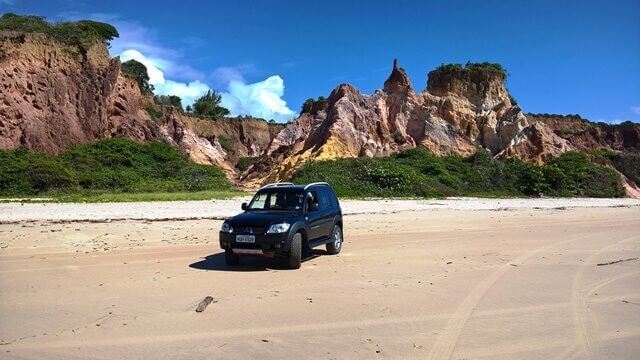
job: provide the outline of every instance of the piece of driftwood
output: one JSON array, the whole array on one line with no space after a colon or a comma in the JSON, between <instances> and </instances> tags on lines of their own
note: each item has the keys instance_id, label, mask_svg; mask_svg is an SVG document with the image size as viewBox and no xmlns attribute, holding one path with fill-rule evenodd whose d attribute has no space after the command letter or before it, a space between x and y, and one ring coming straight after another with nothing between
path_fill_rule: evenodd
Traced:
<instances>
[{"instance_id":1,"label":"piece of driftwood","mask_svg":"<svg viewBox=\"0 0 640 360\"><path fill-rule=\"evenodd\" d=\"M213 302L213 298L210 296L206 296L199 304L196 309L195 311L199 313L204 311L207 307L209 304Z\"/></svg>"},{"instance_id":2,"label":"piece of driftwood","mask_svg":"<svg viewBox=\"0 0 640 360\"><path fill-rule=\"evenodd\" d=\"M598 263L597 266L601 266L610 265L626 261L638 260L638 258L631 258L627 259L622 259L605 263Z\"/></svg>"}]
</instances>

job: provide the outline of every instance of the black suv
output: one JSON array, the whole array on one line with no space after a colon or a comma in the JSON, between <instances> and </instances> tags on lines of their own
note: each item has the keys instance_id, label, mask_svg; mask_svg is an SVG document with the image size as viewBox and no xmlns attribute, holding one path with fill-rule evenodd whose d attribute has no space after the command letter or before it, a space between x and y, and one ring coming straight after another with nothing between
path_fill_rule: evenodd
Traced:
<instances>
[{"instance_id":1,"label":"black suv","mask_svg":"<svg viewBox=\"0 0 640 360\"><path fill-rule=\"evenodd\" d=\"M291 183L277 183L264 186L257 192L249 203L243 203L241 208L244 212L225 220L219 233L220 247L225 250L226 265L237 265L240 259L239 255L261 255L270 257L279 256L285 257L289 266L296 269L300 267L303 256L316 246L326 244L326 249L329 254L339 254L343 243L342 221L342 213L339 202L333 189L326 183L313 183L306 185L295 185Z\"/></svg>"}]
</instances>

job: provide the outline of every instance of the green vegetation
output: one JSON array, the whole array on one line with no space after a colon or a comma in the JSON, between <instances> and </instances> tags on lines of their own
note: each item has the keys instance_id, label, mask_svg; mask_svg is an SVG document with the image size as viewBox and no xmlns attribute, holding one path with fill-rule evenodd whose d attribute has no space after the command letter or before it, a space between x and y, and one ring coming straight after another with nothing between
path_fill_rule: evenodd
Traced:
<instances>
[{"instance_id":1,"label":"green vegetation","mask_svg":"<svg viewBox=\"0 0 640 360\"><path fill-rule=\"evenodd\" d=\"M312 98L308 98L303 104L302 109L302 113L309 113L314 115L318 113L320 111L325 109L327 101L323 96L319 96L316 101Z\"/></svg>"},{"instance_id":2,"label":"green vegetation","mask_svg":"<svg viewBox=\"0 0 640 360\"><path fill-rule=\"evenodd\" d=\"M219 135L218 134L217 139L222 148L227 152L234 152L234 145L232 140L223 135Z\"/></svg>"},{"instance_id":3,"label":"green vegetation","mask_svg":"<svg viewBox=\"0 0 640 360\"><path fill-rule=\"evenodd\" d=\"M145 65L133 59L122 63L121 68L122 73L130 77L136 81L142 93L147 94L151 94L154 89L153 85L149 84L149 76Z\"/></svg>"},{"instance_id":4,"label":"green vegetation","mask_svg":"<svg viewBox=\"0 0 640 360\"><path fill-rule=\"evenodd\" d=\"M610 150L599 150L593 151L593 155L601 159L615 168L621 173L640 186L640 153L634 152L617 152Z\"/></svg>"},{"instance_id":5,"label":"green vegetation","mask_svg":"<svg viewBox=\"0 0 640 360\"><path fill-rule=\"evenodd\" d=\"M389 157L381 158L360 158L310 162L298 170L292 180L297 183L305 183L317 181L326 181L332 184L341 197L417 197L466 196L561 196L617 197L624 196L624 191L620 184L618 175L614 170L591 162L586 154L574 152L566 153L542 166L515 160L496 161L487 151L481 150L469 157L450 156L438 157L423 149L419 148L404 151Z\"/></svg>"},{"instance_id":6,"label":"green vegetation","mask_svg":"<svg viewBox=\"0 0 640 360\"><path fill-rule=\"evenodd\" d=\"M507 74L506 70L503 68L501 64L495 63L484 62L480 63L475 63L467 62L464 67L460 64L442 64L432 72L439 73L464 73L470 74L491 73L501 75L506 78Z\"/></svg>"},{"instance_id":7,"label":"green vegetation","mask_svg":"<svg viewBox=\"0 0 640 360\"><path fill-rule=\"evenodd\" d=\"M229 114L229 110L219 105L221 101L221 96L218 92L214 91L209 91L196 101L193 106L193 113L198 116L203 117L214 119L219 119Z\"/></svg>"},{"instance_id":8,"label":"green vegetation","mask_svg":"<svg viewBox=\"0 0 640 360\"><path fill-rule=\"evenodd\" d=\"M398 144L405 144L407 141L403 134L398 130L396 130L392 135L393 140Z\"/></svg>"},{"instance_id":9,"label":"green vegetation","mask_svg":"<svg viewBox=\"0 0 640 360\"><path fill-rule=\"evenodd\" d=\"M151 104L145 106L145 111L148 113L152 120L157 121L161 119L163 115L162 111L158 109L158 107Z\"/></svg>"},{"instance_id":10,"label":"green vegetation","mask_svg":"<svg viewBox=\"0 0 640 360\"><path fill-rule=\"evenodd\" d=\"M557 118L573 118L582 119L582 117L578 114L559 114L539 113L533 113L529 112L524 115L535 117Z\"/></svg>"},{"instance_id":11,"label":"green vegetation","mask_svg":"<svg viewBox=\"0 0 640 360\"><path fill-rule=\"evenodd\" d=\"M227 199L242 196L247 196L248 194L244 192L235 190L205 191L183 192L151 192L137 193L85 191L81 191L76 193L54 192L47 193L45 198L41 196L35 197L28 196L19 198L21 202L59 202L63 203L70 202L79 203L127 202L166 201L188 201L218 199ZM0 197L0 202L5 201L15 201L16 197Z\"/></svg>"},{"instance_id":12,"label":"green vegetation","mask_svg":"<svg viewBox=\"0 0 640 360\"><path fill-rule=\"evenodd\" d=\"M147 193L205 191L230 191L234 189L221 171L216 167L192 163L183 153L168 144L160 142L145 144L139 144L130 140L115 138L70 148L58 156L54 156L22 149L8 151L0 150L0 197L16 197L53 194L57 197L70 194L81 194L77 196L91 197L95 194L116 193Z\"/></svg>"},{"instance_id":13,"label":"green vegetation","mask_svg":"<svg viewBox=\"0 0 640 360\"><path fill-rule=\"evenodd\" d=\"M241 171L245 171L245 170L259 159L259 157L240 157L235 167Z\"/></svg>"},{"instance_id":14,"label":"green vegetation","mask_svg":"<svg viewBox=\"0 0 640 360\"><path fill-rule=\"evenodd\" d=\"M9 30L30 33L41 33L49 35L61 43L72 46L76 46L82 49L96 42L103 42L107 43L113 39L119 36L117 30L110 24L88 20L82 20L74 22L69 22L49 23L44 17L27 15L26 16L7 13L0 17L0 30Z\"/></svg>"},{"instance_id":15,"label":"green vegetation","mask_svg":"<svg viewBox=\"0 0 640 360\"><path fill-rule=\"evenodd\" d=\"M155 95L154 98L154 103L160 105L165 106L169 106L173 107L180 112L183 113L184 111L182 104L182 101L180 97L175 95Z\"/></svg>"}]
</instances>

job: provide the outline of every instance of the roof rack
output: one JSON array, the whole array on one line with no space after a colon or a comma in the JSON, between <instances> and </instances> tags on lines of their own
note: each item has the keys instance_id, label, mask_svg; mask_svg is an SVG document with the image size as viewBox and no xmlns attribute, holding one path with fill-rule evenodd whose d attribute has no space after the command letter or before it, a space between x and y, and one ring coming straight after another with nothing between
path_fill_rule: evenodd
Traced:
<instances>
[{"instance_id":1,"label":"roof rack","mask_svg":"<svg viewBox=\"0 0 640 360\"><path fill-rule=\"evenodd\" d=\"M277 183L272 183L265 185L260 188L260 190L262 189L274 187L285 186L290 186L294 185L293 183L289 182L281 182Z\"/></svg>"},{"instance_id":2,"label":"roof rack","mask_svg":"<svg viewBox=\"0 0 640 360\"><path fill-rule=\"evenodd\" d=\"M310 183L305 186L304 190L305 190L310 187L313 186L320 185L324 185L328 186L330 185L326 182L313 182L315 183Z\"/></svg>"}]
</instances>

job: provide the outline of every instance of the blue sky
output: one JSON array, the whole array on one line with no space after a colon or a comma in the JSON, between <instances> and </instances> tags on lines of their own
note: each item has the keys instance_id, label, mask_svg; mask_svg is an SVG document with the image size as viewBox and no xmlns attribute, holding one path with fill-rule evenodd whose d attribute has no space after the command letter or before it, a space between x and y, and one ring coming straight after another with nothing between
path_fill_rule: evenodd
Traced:
<instances>
[{"instance_id":1,"label":"blue sky","mask_svg":"<svg viewBox=\"0 0 640 360\"><path fill-rule=\"evenodd\" d=\"M577 113L592 120L614 122L626 120L640 121L640 1L373 1L189 1L119 1L50 0L46 1L0 0L0 11L44 15L51 20L90 18L108 21L117 26L123 36L112 44L112 56L126 52L127 57L143 58L159 68L163 83L156 87L165 92L176 92L188 99L209 88L224 92L226 104L236 113L250 112L256 115L284 120L293 117L307 97L327 96L339 83L350 82L367 94L381 87L396 57L409 74L416 90L425 89L427 72L442 63L474 61L499 62L509 70L508 87L525 112Z\"/></svg>"}]
</instances>

